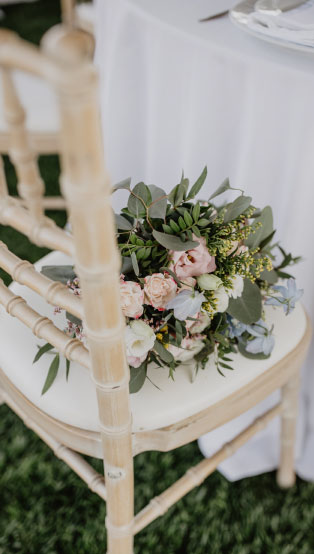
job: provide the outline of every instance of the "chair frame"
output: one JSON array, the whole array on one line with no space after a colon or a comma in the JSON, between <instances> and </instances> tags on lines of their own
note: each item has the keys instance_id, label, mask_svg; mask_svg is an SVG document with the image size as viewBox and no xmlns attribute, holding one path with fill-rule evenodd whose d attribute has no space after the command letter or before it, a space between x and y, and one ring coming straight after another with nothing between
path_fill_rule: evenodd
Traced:
<instances>
[{"instance_id":1,"label":"chair frame","mask_svg":"<svg viewBox=\"0 0 314 554\"><path fill-rule=\"evenodd\" d=\"M0 287L0 302L8 312L30 327L35 335L49 341L69 359L76 360L90 370L97 392L100 432L96 433L72 427L54 419L35 407L10 381L0 369L0 402L4 402L64 460L107 504L108 554L132 554L134 535L162 514L215 470L218 465L277 415L281 415L281 455L277 478L280 487L288 487L294 484L294 444L298 394L299 372L310 342L311 328L308 317L305 334L294 350L246 386L206 409L173 425L155 430L132 433L132 422L129 394L129 374L124 345L124 319L120 308L119 277L120 262L116 244L115 231L110 199L111 189L104 162L97 92L98 88L97 74L88 57L88 38L85 33L58 25L45 35L41 51L7 31L0 31L0 66L2 70L7 116L11 123L12 152L18 175L19 189L26 207L8 196L3 169L0 168L0 223L12 225L36 243L73 255L82 290L82 299L72 296L66 287L39 274L32 265L9 252L4 243L0 244L0 265L18 282L30 287L52 304L57 304L83 319L89 347L89 352L77 339L69 339L46 318L42 317L2 283ZM14 90L10 72L12 67L31 72L47 80L56 90L60 108L62 127L62 188L67 204L73 231L73 238L57 227L43 213L42 199L43 187L25 128L24 114ZM282 391L282 400L211 457L190 468L183 477L154 499L134 517L134 489L133 456L147 450L169 451L194 440L248 410L278 388ZM104 476L94 471L79 453L104 458ZM96 240L98 236L106 237L105 241Z\"/></svg>"}]
</instances>

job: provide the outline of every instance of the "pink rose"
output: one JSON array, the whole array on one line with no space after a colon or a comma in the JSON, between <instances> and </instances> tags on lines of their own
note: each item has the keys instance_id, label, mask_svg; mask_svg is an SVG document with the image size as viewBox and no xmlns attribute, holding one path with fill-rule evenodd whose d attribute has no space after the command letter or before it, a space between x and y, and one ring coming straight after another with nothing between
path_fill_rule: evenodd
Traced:
<instances>
[{"instance_id":1,"label":"pink rose","mask_svg":"<svg viewBox=\"0 0 314 554\"><path fill-rule=\"evenodd\" d=\"M125 317L136 318L140 317L143 313L144 293L139 284L135 282L129 281L124 281L120 280L120 293L122 312Z\"/></svg>"},{"instance_id":2,"label":"pink rose","mask_svg":"<svg viewBox=\"0 0 314 554\"><path fill-rule=\"evenodd\" d=\"M180 280L184 280L188 277L192 277L201 275L204 273L210 273L216 271L215 257L211 256L206 245L206 241L204 237L199 238L193 235L193 239L199 242L199 244L196 248L186 251L171 251L172 261L170 267Z\"/></svg>"},{"instance_id":3,"label":"pink rose","mask_svg":"<svg viewBox=\"0 0 314 554\"><path fill-rule=\"evenodd\" d=\"M138 356L140 357L135 356L131 356L127 355L127 364L135 368L138 368L146 358L147 356L147 354L142 355L144 356Z\"/></svg>"},{"instance_id":4,"label":"pink rose","mask_svg":"<svg viewBox=\"0 0 314 554\"><path fill-rule=\"evenodd\" d=\"M196 283L196 279L195 279L192 277L188 277L184 279L181 284L181 288L178 289L178 293L179 292L183 290L190 290L190 291L195 287Z\"/></svg>"},{"instance_id":5,"label":"pink rose","mask_svg":"<svg viewBox=\"0 0 314 554\"><path fill-rule=\"evenodd\" d=\"M166 304L176 296L177 286L174 280L169 274L156 273L144 278L145 286L144 284L145 299L145 303L150 304L155 308L161 310L165 309Z\"/></svg>"}]
</instances>

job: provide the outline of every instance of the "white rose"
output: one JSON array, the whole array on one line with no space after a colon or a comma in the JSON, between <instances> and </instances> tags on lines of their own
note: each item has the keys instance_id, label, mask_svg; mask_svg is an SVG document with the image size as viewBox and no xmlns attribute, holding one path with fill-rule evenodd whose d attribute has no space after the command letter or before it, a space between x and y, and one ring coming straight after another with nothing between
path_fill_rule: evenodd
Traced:
<instances>
[{"instance_id":1,"label":"white rose","mask_svg":"<svg viewBox=\"0 0 314 554\"><path fill-rule=\"evenodd\" d=\"M204 346L203 340L195 338L187 338L185 337L182 341L180 347L169 344L168 351L174 356L175 360L184 363L190 361L197 353L201 351Z\"/></svg>"},{"instance_id":2,"label":"white rose","mask_svg":"<svg viewBox=\"0 0 314 554\"><path fill-rule=\"evenodd\" d=\"M144 322L140 320L134 320L129 323L126 327L125 335L126 349L127 358L131 357L138 358L144 360L148 352L152 349L155 341L155 335L153 330Z\"/></svg>"},{"instance_id":3,"label":"white rose","mask_svg":"<svg viewBox=\"0 0 314 554\"><path fill-rule=\"evenodd\" d=\"M244 283L243 277L240 276L240 275L236 275L232 277L232 289L229 289L228 292L229 297L231 297L235 299L241 296L243 291Z\"/></svg>"}]
</instances>

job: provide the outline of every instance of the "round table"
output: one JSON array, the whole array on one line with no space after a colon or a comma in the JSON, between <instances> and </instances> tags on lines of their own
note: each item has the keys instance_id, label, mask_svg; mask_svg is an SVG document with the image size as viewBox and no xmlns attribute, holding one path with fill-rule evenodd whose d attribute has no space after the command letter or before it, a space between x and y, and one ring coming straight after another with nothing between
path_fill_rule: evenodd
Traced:
<instances>
[{"instance_id":1,"label":"round table","mask_svg":"<svg viewBox=\"0 0 314 554\"><path fill-rule=\"evenodd\" d=\"M314 254L313 247L314 165L314 55L274 46L247 35L233 25L227 16L200 24L199 19L234 4L228 0L97 0L96 5L96 60L100 73L102 115L107 163L113 182L132 175L133 183L143 180L170 190L179 180L183 168L186 176L195 179L206 164L208 168L208 178L203 193L204 197L228 176L233 186L245 189L257 206L272 205L278 234L283 246L296 255L304 256L305 261L294 269L299 286L305 289L304 303L310 315L314 316ZM218 468L230 479L236 479L274 469L278 461L278 422L277 420ZM313 363L308 362L303 369L303 386L298 430L297 471L302 478L314 479L314 399L310 392L314 390ZM275 400L275 396L231 423L200 439L200 448L206 456L210 454ZM123 200L123 192L114 197L115 207L120 207Z\"/></svg>"}]
</instances>

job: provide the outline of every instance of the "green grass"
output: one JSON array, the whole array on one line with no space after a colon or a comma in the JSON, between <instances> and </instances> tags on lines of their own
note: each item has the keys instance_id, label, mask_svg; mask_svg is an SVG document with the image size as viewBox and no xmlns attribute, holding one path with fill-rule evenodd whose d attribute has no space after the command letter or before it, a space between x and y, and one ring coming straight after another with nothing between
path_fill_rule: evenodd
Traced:
<instances>
[{"instance_id":1,"label":"green grass","mask_svg":"<svg viewBox=\"0 0 314 554\"><path fill-rule=\"evenodd\" d=\"M135 554L314 554L314 484L306 483L298 479L296 486L287 492L278 490L273 473L232 483L226 480L216 471L204 484L189 494L165 515L139 534L135 540ZM0 554L98 554L105 551L105 505L97 496L89 492L84 483L64 464L55 458L51 452L4 404L0 409ZM201 458L197 445L192 444L169 453L145 453L135 457L136 493L136 510L141 509L151 497L161 492ZM44 30L59 20L58 2L45 0L34 4L6 7L7 18L1 23L16 30L26 38L37 43ZM48 251L33 246L22 236L8 227L0 227L0 237L19 255L33 262ZM57 158L52 155L40 158L40 169L47 186L47 194L57 194L59 169ZM7 159L6 166L11 192L15 192L15 174ZM65 223L65 214L50 212L60 226ZM101 472L101 461L92 459L93 466Z\"/></svg>"}]
</instances>

